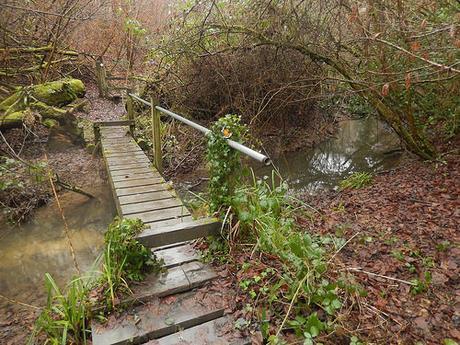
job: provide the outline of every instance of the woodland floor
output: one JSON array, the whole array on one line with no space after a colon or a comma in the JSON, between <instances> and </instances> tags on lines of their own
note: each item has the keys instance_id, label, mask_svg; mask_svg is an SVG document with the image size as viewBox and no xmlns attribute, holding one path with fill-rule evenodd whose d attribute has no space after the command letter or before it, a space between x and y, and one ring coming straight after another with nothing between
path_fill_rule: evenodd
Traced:
<instances>
[{"instance_id":1,"label":"woodland floor","mask_svg":"<svg viewBox=\"0 0 460 345\"><path fill-rule=\"evenodd\" d=\"M313 218L297 218L298 225L313 234L328 234L350 240L335 258L333 265L334 274L348 271L367 293L366 297L358 296L348 299L338 319L340 327L332 335L317 339L326 344L348 344L353 334L365 343L384 344L431 344L441 344L446 337L460 342L460 184L460 156L449 156L445 164L427 163L412 159L396 169L376 176L372 184L366 188L339 192L321 193L315 196L303 196L304 200L318 211ZM244 305L254 303L239 287L239 282L261 272L267 267L276 265L276 258L259 259L251 256L251 252L236 248L232 255L236 262L226 265L233 278L233 288L240 291L236 311L240 316L251 319L255 311L244 311ZM415 279L426 283L426 290L415 293L415 287L395 279L411 283ZM247 272L239 269L243 263L250 261L253 267ZM358 269L383 276L379 277L368 273L358 272L352 269ZM427 271L431 276L431 281L425 281Z\"/></svg>"}]
</instances>

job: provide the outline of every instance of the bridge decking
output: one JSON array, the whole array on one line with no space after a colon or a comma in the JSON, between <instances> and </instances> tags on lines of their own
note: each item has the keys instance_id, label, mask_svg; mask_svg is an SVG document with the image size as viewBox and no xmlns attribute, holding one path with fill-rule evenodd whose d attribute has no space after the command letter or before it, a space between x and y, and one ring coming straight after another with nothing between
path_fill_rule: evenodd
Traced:
<instances>
[{"instance_id":1,"label":"bridge decking","mask_svg":"<svg viewBox=\"0 0 460 345\"><path fill-rule=\"evenodd\" d=\"M199 261L199 255L187 241L220 232L220 222L212 218L194 220L170 184L166 182L131 136L128 126L122 126L106 123L100 125L99 130L103 155L119 217L140 219L148 226L138 237L139 241L151 249L158 258L163 259L166 271L156 275L149 275L141 284L132 286L133 295L124 300L132 306L116 318L115 322L103 323L92 321L92 340L94 345L125 344L142 344L150 341L149 344L248 344L247 340L231 334L224 334L219 330L232 328L232 319L223 315L227 306L221 290L201 292L195 290L218 277L213 269ZM162 298L169 298L166 302Z\"/></svg>"}]
</instances>

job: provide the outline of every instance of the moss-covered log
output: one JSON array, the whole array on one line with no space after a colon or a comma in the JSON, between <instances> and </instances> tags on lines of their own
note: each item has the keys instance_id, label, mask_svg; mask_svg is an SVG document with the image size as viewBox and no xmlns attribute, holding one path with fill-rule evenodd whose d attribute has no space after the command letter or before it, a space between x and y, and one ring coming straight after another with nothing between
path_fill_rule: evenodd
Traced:
<instances>
[{"instance_id":1,"label":"moss-covered log","mask_svg":"<svg viewBox=\"0 0 460 345\"><path fill-rule=\"evenodd\" d=\"M22 88L17 91L0 103L0 128L9 128L21 126L26 115L32 112L40 115L40 120L49 119L53 119L59 122L66 121L65 116L69 111L66 109L59 109L73 102L78 98L84 96L85 92L85 86L79 79L64 79L62 80Z\"/></svg>"}]
</instances>

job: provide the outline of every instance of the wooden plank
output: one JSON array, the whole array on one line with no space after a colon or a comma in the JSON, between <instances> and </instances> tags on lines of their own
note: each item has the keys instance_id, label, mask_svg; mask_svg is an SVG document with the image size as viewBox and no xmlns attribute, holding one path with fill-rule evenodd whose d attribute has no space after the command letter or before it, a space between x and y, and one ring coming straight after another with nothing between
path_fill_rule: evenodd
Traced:
<instances>
[{"instance_id":1,"label":"wooden plank","mask_svg":"<svg viewBox=\"0 0 460 345\"><path fill-rule=\"evenodd\" d=\"M92 340L94 345L133 344L140 344L151 339L160 338L167 335L172 334L182 329L189 328L223 316L225 308L224 300L220 294L214 293L209 293L205 294L193 292L188 292L182 294L176 295L172 302L165 303L160 300L155 300L142 306L135 308L134 312L137 317L135 320L132 316L132 312L127 312L120 316L115 325L108 325L93 323L93 336Z\"/></svg>"},{"instance_id":2,"label":"wooden plank","mask_svg":"<svg viewBox=\"0 0 460 345\"><path fill-rule=\"evenodd\" d=\"M144 157L146 156L144 152L142 150L138 149L131 151L123 151L119 150L107 151L104 152L104 156L108 158L125 157Z\"/></svg>"},{"instance_id":3,"label":"wooden plank","mask_svg":"<svg viewBox=\"0 0 460 345\"><path fill-rule=\"evenodd\" d=\"M156 174L152 171L145 171L141 173L134 173L126 172L125 174L119 175L114 175L116 176L111 175L112 179L113 182L117 182L130 180L137 179L143 179L145 178L162 180L160 181L165 184L165 180L158 174Z\"/></svg>"},{"instance_id":4,"label":"wooden plank","mask_svg":"<svg viewBox=\"0 0 460 345\"><path fill-rule=\"evenodd\" d=\"M142 167L140 168L134 168L127 171L122 171L112 170L111 169L110 174L112 177L119 176L123 176L136 175L140 174L141 175L145 173L152 173L156 175L157 173L153 168L149 167Z\"/></svg>"},{"instance_id":5,"label":"wooden plank","mask_svg":"<svg viewBox=\"0 0 460 345\"><path fill-rule=\"evenodd\" d=\"M157 185L144 186L136 187L120 188L116 188L115 190L118 197L136 194L138 194L150 192L165 191L169 189L170 189L169 185L163 184L155 184Z\"/></svg>"},{"instance_id":6,"label":"wooden plank","mask_svg":"<svg viewBox=\"0 0 460 345\"><path fill-rule=\"evenodd\" d=\"M142 157L128 157L124 158L120 157L116 157L112 158L106 158L106 160L109 166L119 166L129 164L143 163L144 164L151 164L150 159L149 161L147 157L140 158Z\"/></svg>"},{"instance_id":7,"label":"wooden plank","mask_svg":"<svg viewBox=\"0 0 460 345\"><path fill-rule=\"evenodd\" d=\"M166 199L170 198L175 196L174 192L169 190L165 190L167 191L160 191L152 192L140 193L124 196L118 196L118 198L120 205L125 205L139 202L148 201L152 201Z\"/></svg>"},{"instance_id":8,"label":"wooden plank","mask_svg":"<svg viewBox=\"0 0 460 345\"><path fill-rule=\"evenodd\" d=\"M103 143L102 146L103 148L103 152L111 153L116 152L143 152L140 147L132 143L121 143L117 144L107 143Z\"/></svg>"},{"instance_id":9,"label":"wooden plank","mask_svg":"<svg viewBox=\"0 0 460 345\"><path fill-rule=\"evenodd\" d=\"M114 120L112 121L97 121L93 123L96 125L102 127L122 126L128 126L135 123L133 120Z\"/></svg>"},{"instance_id":10,"label":"wooden plank","mask_svg":"<svg viewBox=\"0 0 460 345\"><path fill-rule=\"evenodd\" d=\"M151 211L180 206L183 204L176 198L169 198L171 199L166 199L154 201L140 202L127 205L121 205L121 208L123 215L126 215Z\"/></svg>"},{"instance_id":11,"label":"wooden plank","mask_svg":"<svg viewBox=\"0 0 460 345\"><path fill-rule=\"evenodd\" d=\"M181 265L181 266L189 281L192 289L200 286L207 282L217 278L217 273L208 265L202 263L198 261L194 261Z\"/></svg>"},{"instance_id":12,"label":"wooden plank","mask_svg":"<svg viewBox=\"0 0 460 345\"><path fill-rule=\"evenodd\" d=\"M126 218L133 218L140 219L144 222L154 222L164 220L173 219L189 215L191 214L185 206L178 206L174 207L157 210L127 215Z\"/></svg>"},{"instance_id":13,"label":"wooden plank","mask_svg":"<svg viewBox=\"0 0 460 345\"><path fill-rule=\"evenodd\" d=\"M138 169L142 168L147 169L151 167L150 165L144 162L141 162L137 163L133 163L118 165L113 165L109 164L109 167L110 171L127 170Z\"/></svg>"},{"instance_id":14,"label":"wooden plank","mask_svg":"<svg viewBox=\"0 0 460 345\"><path fill-rule=\"evenodd\" d=\"M189 244L186 244L178 246L164 249L152 250L157 259L163 260L164 266L168 268L198 260L199 260L199 255L197 251Z\"/></svg>"},{"instance_id":15,"label":"wooden plank","mask_svg":"<svg viewBox=\"0 0 460 345\"><path fill-rule=\"evenodd\" d=\"M144 178L140 179L128 179L124 181L121 181L113 182L113 184L116 189L121 188L144 186L152 185L164 183L165 182L161 179L155 178Z\"/></svg>"},{"instance_id":16,"label":"wooden plank","mask_svg":"<svg viewBox=\"0 0 460 345\"><path fill-rule=\"evenodd\" d=\"M253 344L249 338L241 338L234 333L240 333L228 331L234 329L234 321L229 317L225 316L201 324L193 327L181 330L179 332L157 339L149 341L144 345L192 345L203 344L226 345L248 345Z\"/></svg>"},{"instance_id":17,"label":"wooden plank","mask_svg":"<svg viewBox=\"0 0 460 345\"><path fill-rule=\"evenodd\" d=\"M188 222L190 222L194 220L192 216L183 216L185 217L180 217L176 219L172 219L168 220L153 222L147 222L146 224L149 228L150 229L157 229L162 228L166 226L176 226L183 223ZM159 247L157 246L156 246L154 247Z\"/></svg>"},{"instance_id":18,"label":"wooden plank","mask_svg":"<svg viewBox=\"0 0 460 345\"><path fill-rule=\"evenodd\" d=\"M186 241L194 239L218 234L220 230L221 224L216 218L211 218L199 219L201 220L188 221L167 226L163 225L162 227L155 226L155 223L149 224L150 228L146 229L136 237L138 241L148 247L156 247L182 241Z\"/></svg>"}]
</instances>

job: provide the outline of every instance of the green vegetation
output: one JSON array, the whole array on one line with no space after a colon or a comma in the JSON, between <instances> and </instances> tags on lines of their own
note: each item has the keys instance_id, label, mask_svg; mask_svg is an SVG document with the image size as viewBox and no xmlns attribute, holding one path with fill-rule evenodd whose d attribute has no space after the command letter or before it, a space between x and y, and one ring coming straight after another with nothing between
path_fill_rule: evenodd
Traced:
<instances>
[{"instance_id":1,"label":"green vegetation","mask_svg":"<svg viewBox=\"0 0 460 345\"><path fill-rule=\"evenodd\" d=\"M229 147L225 140L228 138L238 142L243 142L247 133L247 128L241 124L241 118L235 115L227 115L214 123L208 136L207 156L206 156L210 171L209 193L210 201L210 209L213 213L223 206L230 206L230 202L229 198L233 196L239 175L235 173L241 169L240 156L239 152Z\"/></svg>"},{"instance_id":2,"label":"green vegetation","mask_svg":"<svg viewBox=\"0 0 460 345\"><path fill-rule=\"evenodd\" d=\"M252 276L240 281L239 286L253 302L254 308L262 310L281 322L276 333L270 332L264 316L260 318L261 328L267 341L274 344L283 344L281 332L289 329L294 331L297 336L304 338L305 344L311 344L320 333L333 331L335 315L342 308L342 295L347 292L357 292L360 288L350 283L346 277L336 278L330 270L330 257L344 242L327 237L315 236L303 231L296 226L294 218L297 213L305 211L303 204L293 207L298 203L287 196L288 185L273 172L271 179L257 180L253 173L250 181L244 181L237 155L230 156L226 153L218 155L224 148L225 128L232 132L233 127L228 124L231 117L227 117L213 125L213 135L208 138L208 159L212 159L216 168L211 170L211 181L227 183L227 177L231 176L232 188L219 189L214 187L210 187L210 196L214 203L209 206L211 211L219 210L224 205L228 208L221 213L228 225L225 241L228 245L215 245L216 240L211 242L209 251L216 249L220 252L240 241L253 244L255 249L261 256L268 255L271 259L272 265ZM254 269L249 262L240 269L244 272ZM238 126L239 134L245 132L238 120L232 123ZM317 317L320 310L327 315L326 319ZM227 164L224 169L217 169L218 164L223 165Z\"/></svg>"},{"instance_id":3,"label":"green vegetation","mask_svg":"<svg viewBox=\"0 0 460 345\"><path fill-rule=\"evenodd\" d=\"M109 228L105 235L105 248L103 256L102 274L100 284L105 292L105 296L106 300L104 304L109 310L114 308L116 303L116 293L129 292L129 281L142 281L146 274L155 270L158 271L161 269L161 263L156 261L152 255L151 251L136 240L135 236L141 232L144 226L141 220L116 218Z\"/></svg>"},{"instance_id":4,"label":"green vegetation","mask_svg":"<svg viewBox=\"0 0 460 345\"><path fill-rule=\"evenodd\" d=\"M364 172L356 172L358 173L354 173L347 178L340 182L340 188L341 190L350 189L355 189L362 188L371 184L373 178L372 174Z\"/></svg>"},{"instance_id":5,"label":"green vegetation","mask_svg":"<svg viewBox=\"0 0 460 345\"><path fill-rule=\"evenodd\" d=\"M47 291L47 303L36 322L36 326L29 342L32 344L36 336L41 333L45 334L47 339L47 343L54 344L82 344L86 344L87 336L89 332L88 326L90 311L88 298L89 290L88 282L81 278L76 278L71 281L63 292L52 278L47 272L45 275L45 284Z\"/></svg>"},{"instance_id":6,"label":"green vegetation","mask_svg":"<svg viewBox=\"0 0 460 345\"><path fill-rule=\"evenodd\" d=\"M115 309L119 303L118 300L130 292L129 287L130 282L143 280L146 273L161 270L162 262L158 262L148 249L136 241L134 237L144 228L143 224L140 220L124 219L116 218L105 235L105 247L102 256L95 261L94 268L95 272L90 272L83 276L72 279L65 289L61 290L48 272L45 276L45 284L47 291L47 303L36 322L36 326L29 342L32 344L38 336L44 335L50 344L82 343L86 344L90 319L95 316L102 317L105 312L109 312ZM102 273L96 270L102 265Z\"/></svg>"}]
</instances>

